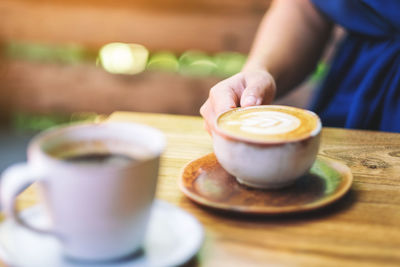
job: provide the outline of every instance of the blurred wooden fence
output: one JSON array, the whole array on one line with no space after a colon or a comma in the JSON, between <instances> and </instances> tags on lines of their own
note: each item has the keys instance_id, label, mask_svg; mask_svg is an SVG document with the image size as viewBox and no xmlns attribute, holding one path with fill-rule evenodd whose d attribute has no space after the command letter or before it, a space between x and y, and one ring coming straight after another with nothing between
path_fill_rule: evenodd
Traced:
<instances>
[{"instance_id":1,"label":"blurred wooden fence","mask_svg":"<svg viewBox=\"0 0 400 267\"><path fill-rule=\"evenodd\" d=\"M228 51L248 52L258 24L269 5L269 0L132 0L0 0L0 43L6 44L12 41L20 41L36 43L63 44L75 43L95 51L104 44L117 41L143 44L151 51L169 50L178 54L189 49L198 49L209 53ZM64 64L47 62L29 61L23 59L3 58L0 63L0 117L5 117L17 110L37 112L57 112L90 111L108 113L117 110L126 110L152 112L164 112L182 114L198 114L198 109L207 97L209 88L220 79L215 77L189 77L171 73L146 72L135 76L111 75L90 63L74 64Z\"/></svg>"},{"instance_id":2,"label":"blurred wooden fence","mask_svg":"<svg viewBox=\"0 0 400 267\"><path fill-rule=\"evenodd\" d=\"M96 48L108 42L118 41L140 43L152 50L169 50L180 52L189 49L198 49L210 52L229 50L247 53L258 24L269 4L270 0L134 0L0 0L0 40L6 40L13 39L55 43L67 43L72 42Z\"/></svg>"}]
</instances>

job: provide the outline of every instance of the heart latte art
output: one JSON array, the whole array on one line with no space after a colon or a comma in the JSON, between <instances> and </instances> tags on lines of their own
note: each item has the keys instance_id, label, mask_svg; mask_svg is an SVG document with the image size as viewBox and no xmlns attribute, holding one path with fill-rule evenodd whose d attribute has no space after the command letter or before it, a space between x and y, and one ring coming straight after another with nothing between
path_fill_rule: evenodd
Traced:
<instances>
[{"instance_id":1,"label":"heart latte art","mask_svg":"<svg viewBox=\"0 0 400 267\"><path fill-rule=\"evenodd\" d=\"M275 142L297 140L311 136L314 132L318 131L321 126L319 119L315 114L309 111L291 107L269 105L271 106L262 106L246 108L241 108L226 112L219 117L217 123L218 129L229 136L247 139L257 141Z\"/></svg>"}]
</instances>

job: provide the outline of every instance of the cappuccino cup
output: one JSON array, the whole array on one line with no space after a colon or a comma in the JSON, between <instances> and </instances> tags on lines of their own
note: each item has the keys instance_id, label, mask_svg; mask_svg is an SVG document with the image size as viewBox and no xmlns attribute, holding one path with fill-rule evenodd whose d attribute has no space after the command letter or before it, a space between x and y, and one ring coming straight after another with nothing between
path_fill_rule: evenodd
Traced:
<instances>
[{"instance_id":1,"label":"cappuccino cup","mask_svg":"<svg viewBox=\"0 0 400 267\"><path fill-rule=\"evenodd\" d=\"M165 138L161 132L148 126L131 123L106 122L104 123L90 123L54 128L40 134L31 141L28 148L28 162L11 166L2 174L1 189L1 202L6 214L20 226L42 235L51 235L58 239L65 257L87 261L98 261L119 259L134 253L142 247L154 198L158 174L160 156L165 146ZM42 203L51 223L47 229L40 229L28 221L22 220L15 208L15 199L21 191L33 182L37 182Z\"/></svg>"},{"instance_id":2,"label":"cappuccino cup","mask_svg":"<svg viewBox=\"0 0 400 267\"><path fill-rule=\"evenodd\" d=\"M281 188L292 184L309 170L315 160L319 148L320 134L322 126L319 117L311 111L292 107L276 105L267 105L233 109L219 115L215 122L213 133L213 146L215 154L220 164L227 172L236 177L238 182L250 187L266 189L275 188Z\"/></svg>"}]
</instances>

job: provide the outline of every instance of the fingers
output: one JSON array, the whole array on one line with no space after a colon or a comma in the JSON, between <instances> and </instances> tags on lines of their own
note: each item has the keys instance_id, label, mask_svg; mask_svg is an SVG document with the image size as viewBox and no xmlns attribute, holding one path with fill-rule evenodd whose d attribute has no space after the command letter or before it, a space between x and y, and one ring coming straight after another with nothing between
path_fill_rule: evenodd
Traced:
<instances>
[{"instance_id":1,"label":"fingers","mask_svg":"<svg viewBox=\"0 0 400 267\"><path fill-rule=\"evenodd\" d=\"M241 97L241 106L244 107L271 103L275 95L276 88L274 80L272 76L267 72L258 72L256 73L252 73L246 76L246 86Z\"/></svg>"},{"instance_id":2,"label":"fingers","mask_svg":"<svg viewBox=\"0 0 400 267\"><path fill-rule=\"evenodd\" d=\"M220 82L210 90L210 94L209 99L212 106L216 115L218 115L230 109L237 107L239 101L238 100L239 98L234 91L234 89L230 86L228 82Z\"/></svg>"},{"instance_id":3,"label":"fingers","mask_svg":"<svg viewBox=\"0 0 400 267\"><path fill-rule=\"evenodd\" d=\"M213 131L215 121L218 115L230 109L237 107L239 102L239 96L235 92L229 81L223 81L212 87L210 91L209 97L200 109L200 113L205 120L205 128L211 135L212 129Z\"/></svg>"}]
</instances>

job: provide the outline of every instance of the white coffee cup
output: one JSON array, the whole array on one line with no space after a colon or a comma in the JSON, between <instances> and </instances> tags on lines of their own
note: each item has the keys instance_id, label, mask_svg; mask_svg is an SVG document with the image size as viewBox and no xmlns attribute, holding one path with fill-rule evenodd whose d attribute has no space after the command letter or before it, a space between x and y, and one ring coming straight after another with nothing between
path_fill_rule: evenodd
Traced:
<instances>
[{"instance_id":1,"label":"white coffee cup","mask_svg":"<svg viewBox=\"0 0 400 267\"><path fill-rule=\"evenodd\" d=\"M306 110L292 107L276 105L267 105L233 109L219 115L215 122L213 134L213 144L214 152L220 164L227 172L236 177L238 182L250 187L265 189L272 189L281 188L292 184L309 170L315 160L319 147L322 125L318 116L313 112ZM279 121L281 115L284 119L293 117L299 125L295 124L294 129L298 129L301 120L297 119L292 115L297 113L302 116L305 121L314 121L315 125L310 131L299 136L288 139L269 139L270 134L262 134L263 139L257 139L246 135L235 135L221 128L218 121L223 117L235 112L240 115L243 112L253 112L256 116L255 118L251 117L244 123L246 128L258 128L257 124L265 124L266 129L275 133L276 125L285 125L285 122ZM277 122L267 117L265 121L257 122L258 116L257 112L266 112L264 111L272 112L275 116L278 114Z\"/></svg>"},{"instance_id":2,"label":"white coffee cup","mask_svg":"<svg viewBox=\"0 0 400 267\"><path fill-rule=\"evenodd\" d=\"M105 122L107 123L92 123L56 128L41 133L31 141L28 150L28 162L11 166L3 174L1 186L2 205L7 215L21 226L40 234L54 235L60 242L65 256L81 260L96 261L117 259L131 254L140 249L145 235L156 188L160 156L165 146L165 137L160 131L144 125L128 123ZM27 221L22 221L15 209L15 197L32 182L38 182L42 200L51 222L50 229L38 229ZM61 153L67 154L116 153L126 155L135 159L124 164L97 164L85 162L72 162L56 156Z\"/></svg>"}]
</instances>

